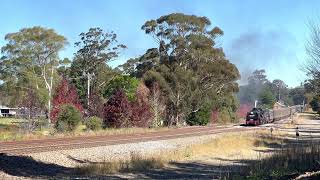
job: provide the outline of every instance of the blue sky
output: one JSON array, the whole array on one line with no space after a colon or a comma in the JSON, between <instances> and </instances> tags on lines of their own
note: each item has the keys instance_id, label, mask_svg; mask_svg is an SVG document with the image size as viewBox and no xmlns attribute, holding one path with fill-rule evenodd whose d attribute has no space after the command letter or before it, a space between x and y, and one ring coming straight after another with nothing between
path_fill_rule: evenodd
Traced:
<instances>
[{"instance_id":1,"label":"blue sky","mask_svg":"<svg viewBox=\"0 0 320 180\"><path fill-rule=\"evenodd\" d=\"M38 25L54 29L60 34L64 35L70 43L61 54L61 58L66 57L71 58L76 50L72 45L78 40L78 36L81 32L85 32L91 27L100 27L106 30L112 30L117 33L119 42L126 44L128 47L116 61L112 62L113 65L120 64L130 57L135 57L144 53L148 48L156 46L152 38L139 29L146 20L153 19L169 13L178 12L208 17L214 26L218 26L224 31L225 35L219 39L219 44L223 47L228 58L237 65L243 77L242 82L255 69L265 68L269 79L282 79L291 87L298 85L305 79L304 73L299 69L305 60L305 45L309 32L307 24L309 19L316 19L319 15L320 1L312 0L305 1L299 0L270 0L266 1L246 0L241 1L235 0L222 1L206 0L134 0L56 0L52 1L46 0L2 0L0 4L0 46L5 44L4 38L5 34L18 31L19 29Z\"/></svg>"}]
</instances>

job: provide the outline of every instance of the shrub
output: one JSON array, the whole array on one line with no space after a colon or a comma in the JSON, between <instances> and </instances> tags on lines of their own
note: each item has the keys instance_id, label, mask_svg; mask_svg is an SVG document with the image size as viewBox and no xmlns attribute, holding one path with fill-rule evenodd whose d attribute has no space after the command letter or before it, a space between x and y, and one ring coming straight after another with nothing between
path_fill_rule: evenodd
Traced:
<instances>
[{"instance_id":1,"label":"shrub","mask_svg":"<svg viewBox=\"0 0 320 180\"><path fill-rule=\"evenodd\" d=\"M311 103L309 103L313 111L320 113L320 96L314 96L310 102Z\"/></svg>"},{"instance_id":2,"label":"shrub","mask_svg":"<svg viewBox=\"0 0 320 180\"><path fill-rule=\"evenodd\" d=\"M70 104L74 106L76 108L82 113L83 112L83 108L79 101L77 93L75 88L74 87L69 85L68 81L64 79L65 80L62 80L56 89L56 92L54 96L53 97L52 106L52 110L50 114L50 115L52 122L56 122L58 114L60 111L61 106L65 105L66 104Z\"/></svg>"},{"instance_id":3,"label":"shrub","mask_svg":"<svg viewBox=\"0 0 320 180\"><path fill-rule=\"evenodd\" d=\"M125 93L129 101L134 101L135 99L136 91L139 84L139 80L133 77L132 77L125 75L119 75L115 77L109 82L104 91L104 97L106 98L111 96L115 93L114 92L120 89Z\"/></svg>"},{"instance_id":4,"label":"shrub","mask_svg":"<svg viewBox=\"0 0 320 180\"><path fill-rule=\"evenodd\" d=\"M116 90L109 100L105 103L104 108L104 126L107 127L114 127L118 128L123 127L128 127L132 126L131 122L130 121L131 111L131 107L129 103L128 99L125 93L121 90Z\"/></svg>"},{"instance_id":5,"label":"shrub","mask_svg":"<svg viewBox=\"0 0 320 180\"><path fill-rule=\"evenodd\" d=\"M89 130L98 130L102 128L102 119L98 117L94 116L93 117L89 117L85 122L86 128Z\"/></svg>"},{"instance_id":6,"label":"shrub","mask_svg":"<svg viewBox=\"0 0 320 180\"><path fill-rule=\"evenodd\" d=\"M130 103L131 107L131 112L130 120L133 126L142 127L148 127L152 124L151 123L153 117L153 113L151 111L151 107L148 101L149 90L145 85L141 83L139 85L137 89L136 96L136 100Z\"/></svg>"},{"instance_id":7,"label":"shrub","mask_svg":"<svg viewBox=\"0 0 320 180\"><path fill-rule=\"evenodd\" d=\"M196 112L194 112L190 113L188 117L187 118L187 123L192 126L195 125L199 125L203 126L208 124L210 120L211 110L211 108L207 107L203 107L203 108Z\"/></svg>"},{"instance_id":8,"label":"shrub","mask_svg":"<svg viewBox=\"0 0 320 180\"><path fill-rule=\"evenodd\" d=\"M81 114L79 110L75 107L74 106L69 104L64 104L66 105L61 106L57 116L57 121L55 126L58 131L61 132L71 132L75 130L79 124L79 123L81 120Z\"/></svg>"}]
</instances>

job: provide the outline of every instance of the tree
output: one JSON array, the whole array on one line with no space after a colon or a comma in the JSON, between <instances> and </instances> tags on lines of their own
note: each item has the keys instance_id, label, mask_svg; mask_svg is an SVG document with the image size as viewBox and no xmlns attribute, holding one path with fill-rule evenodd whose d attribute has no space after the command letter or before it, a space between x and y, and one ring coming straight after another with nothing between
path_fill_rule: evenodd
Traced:
<instances>
[{"instance_id":1,"label":"tree","mask_svg":"<svg viewBox=\"0 0 320 180\"><path fill-rule=\"evenodd\" d=\"M97 77L100 73L99 68L106 66L106 63L112 60L117 57L121 49L127 48L122 44L117 44L117 35L113 32L107 33L109 32L105 32L100 28L90 28L88 32L80 34L80 41L75 43L75 44L79 49L75 55L75 62L78 63L77 67L81 72L72 78L79 78L80 75L86 77L86 83L87 87L82 89L86 89L87 93L87 106L89 106L89 103L91 83L95 81ZM81 84L84 88L85 85L83 81L82 80Z\"/></svg>"},{"instance_id":2,"label":"tree","mask_svg":"<svg viewBox=\"0 0 320 180\"><path fill-rule=\"evenodd\" d=\"M121 89L114 91L114 93L105 104L104 107L104 123L105 127L114 127L118 128L123 127L131 127L132 125L130 121L131 111L130 105L126 95Z\"/></svg>"},{"instance_id":3,"label":"tree","mask_svg":"<svg viewBox=\"0 0 320 180\"><path fill-rule=\"evenodd\" d=\"M258 69L256 70L252 73L252 77L251 75L248 79L249 84L261 84L259 85L267 83L268 81L265 74L266 73L264 69L260 69L259 71Z\"/></svg>"},{"instance_id":4,"label":"tree","mask_svg":"<svg viewBox=\"0 0 320 180\"><path fill-rule=\"evenodd\" d=\"M310 102L311 103L309 103L313 111L318 112L316 113L320 113L320 97L318 96L314 96Z\"/></svg>"},{"instance_id":5,"label":"tree","mask_svg":"<svg viewBox=\"0 0 320 180\"><path fill-rule=\"evenodd\" d=\"M57 87L56 90L55 94L53 98L53 105L52 110L50 114L52 121L55 122L62 106L66 104L72 105L73 106L78 109L82 114L83 112L83 108L79 101L78 96L76 90L73 86L69 85L68 81L65 79L63 79Z\"/></svg>"},{"instance_id":6,"label":"tree","mask_svg":"<svg viewBox=\"0 0 320 180\"><path fill-rule=\"evenodd\" d=\"M60 76L64 78L69 78L70 73L70 69L69 67L71 63L71 62L68 58L64 58L64 59L59 61L59 65L60 64L58 68L57 67L57 71L59 75Z\"/></svg>"},{"instance_id":7,"label":"tree","mask_svg":"<svg viewBox=\"0 0 320 180\"><path fill-rule=\"evenodd\" d=\"M5 82L12 81L14 82L16 87L20 86L21 88L31 87L37 90L44 88L47 90L47 108L50 113L51 109L51 101L56 69L59 63L59 59L58 54L60 50L62 50L67 43L66 38L58 34L52 29L42 28L44 27L34 26L36 27L22 29L18 32L7 34L4 39L9 42L1 49L5 56L3 56L0 70L3 74L2 78Z\"/></svg>"},{"instance_id":8,"label":"tree","mask_svg":"<svg viewBox=\"0 0 320 180\"><path fill-rule=\"evenodd\" d=\"M215 39L223 35L223 31L217 27L210 28L211 23L209 19L205 17L201 17L179 13L176 13L163 16L155 20L148 20L142 27L146 34L150 35L158 42L158 49L153 48L149 49L143 58L140 58L140 62L134 60L131 64L126 64L126 69L135 70L137 74L142 75L146 84L158 83L162 90L166 96L167 117L169 125L177 125L183 123L185 118L189 113L198 111L208 100L215 96L221 96L225 93L232 93L238 90L236 81L239 77L239 73L236 67L227 60L223 52L222 48L216 47Z\"/></svg>"},{"instance_id":9,"label":"tree","mask_svg":"<svg viewBox=\"0 0 320 180\"><path fill-rule=\"evenodd\" d=\"M204 106L203 108L196 112L191 112L188 116L186 122L190 125L192 126L197 125L207 125L209 123L211 115L211 110L212 112L211 106Z\"/></svg>"},{"instance_id":10,"label":"tree","mask_svg":"<svg viewBox=\"0 0 320 180\"><path fill-rule=\"evenodd\" d=\"M120 89L125 92L125 93L127 97L130 101L134 101L135 100L137 88L139 84L139 80L133 77L131 77L127 75L119 75L117 76L116 76L108 82L106 86L105 87L103 94L105 98L107 98L111 96L114 92Z\"/></svg>"},{"instance_id":11,"label":"tree","mask_svg":"<svg viewBox=\"0 0 320 180\"><path fill-rule=\"evenodd\" d=\"M59 112L57 116L57 121L55 125L56 129L60 132L71 132L75 130L79 124L81 120L81 113L78 109L78 108L70 104L66 104L62 105Z\"/></svg>"},{"instance_id":12,"label":"tree","mask_svg":"<svg viewBox=\"0 0 320 180\"><path fill-rule=\"evenodd\" d=\"M306 98L305 94L306 92L303 86L297 86L299 87L292 88L289 93L290 98L293 100L293 104L296 105L302 105L304 102L306 105L307 101L306 103Z\"/></svg>"},{"instance_id":13,"label":"tree","mask_svg":"<svg viewBox=\"0 0 320 180\"><path fill-rule=\"evenodd\" d=\"M260 104L265 107L270 108L272 108L275 102L275 98L272 93L270 89L266 88L264 88L261 92L259 96L259 104Z\"/></svg>"},{"instance_id":14,"label":"tree","mask_svg":"<svg viewBox=\"0 0 320 180\"><path fill-rule=\"evenodd\" d=\"M283 100L287 98L286 96L288 96L288 86L283 81L279 79L276 79L272 81L271 85L271 89L273 93L277 98L276 98L278 101L282 99Z\"/></svg>"},{"instance_id":15,"label":"tree","mask_svg":"<svg viewBox=\"0 0 320 180\"><path fill-rule=\"evenodd\" d=\"M131 112L130 122L131 120L133 126L142 127L149 127L151 124L153 116L153 114L151 110L151 105L149 104L148 97L150 93L149 89L142 83L140 83L137 89L136 94L136 100L130 103L131 105Z\"/></svg>"},{"instance_id":16,"label":"tree","mask_svg":"<svg viewBox=\"0 0 320 180\"><path fill-rule=\"evenodd\" d=\"M270 83L268 79L267 80L266 71L263 69L256 69L258 70L253 71L252 75L248 77L248 83L249 84L240 86L240 89L238 94L237 95L239 99L241 104L246 104L250 106L253 106L255 101L259 99L259 96L262 90L266 88L271 88L269 87Z\"/></svg>"},{"instance_id":17,"label":"tree","mask_svg":"<svg viewBox=\"0 0 320 180\"><path fill-rule=\"evenodd\" d=\"M166 115L165 114L166 107L164 95L163 95L159 86L158 83L154 83L150 89L149 101L153 115L153 120L151 124L152 127L159 127L164 125L164 119Z\"/></svg>"},{"instance_id":18,"label":"tree","mask_svg":"<svg viewBox=\"0 0 320 180\"><path fill-rule=\"evenodd\" d=\"M23 126L26 130L31 131L35 130L39 116L43 115L43 106L40 100L39 95L36 91L30 88L29 88L24 94L19 104L20 114L22 115L21 118L25 119L27 123L23 124Z\"/></svg>"}]
</instances>

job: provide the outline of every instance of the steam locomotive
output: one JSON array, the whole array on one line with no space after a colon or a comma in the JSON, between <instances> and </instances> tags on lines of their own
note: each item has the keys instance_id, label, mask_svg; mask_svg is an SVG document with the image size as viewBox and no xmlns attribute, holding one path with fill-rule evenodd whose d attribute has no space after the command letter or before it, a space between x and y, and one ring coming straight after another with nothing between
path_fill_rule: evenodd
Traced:
<instances>
[{"instance_id":1,"label":"steam locomotive","mask_svg":"<svg viewBox=\"0 0 320 180\"><path fill-rule=\"evenodd\" d=\"M302 112L304 108L303 107L302 105L295 105L297 106L286 107L279 109L271 110L259 108L253 108L251 111L247 113L246 118L246 125L260 125L268 123L272 123L276 121L290 117L294 114L298 112Z\"/></svg>"}]
</instances>

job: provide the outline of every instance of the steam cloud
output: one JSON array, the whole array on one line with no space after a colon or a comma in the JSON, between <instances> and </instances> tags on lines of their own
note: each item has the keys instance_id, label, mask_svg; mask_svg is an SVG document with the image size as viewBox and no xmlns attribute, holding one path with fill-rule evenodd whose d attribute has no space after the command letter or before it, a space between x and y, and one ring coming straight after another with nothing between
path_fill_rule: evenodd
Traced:
<instances>
[{"instance_id":1,"label":"steam cloud","mask_svg":"<svg viewBox=\"0 0 320 180\"><path fill-rule=\"evenodd\" d=\"M241 74L241 80L239 81L240 85L247 84L247 80L254 70L259 69L265 69L268 78L275 79L281 79L285 81L289 80L287 76L288 74L296 71L299 69L299 65L298 60L295 53L296 53L297 42L293 35L288 32L284 31L255 31L251 32L244 33L237 38L231 41L231 43L227 46L226 50L228 57L231 61L237 65Z\"/></svg>"}]
</instances>

